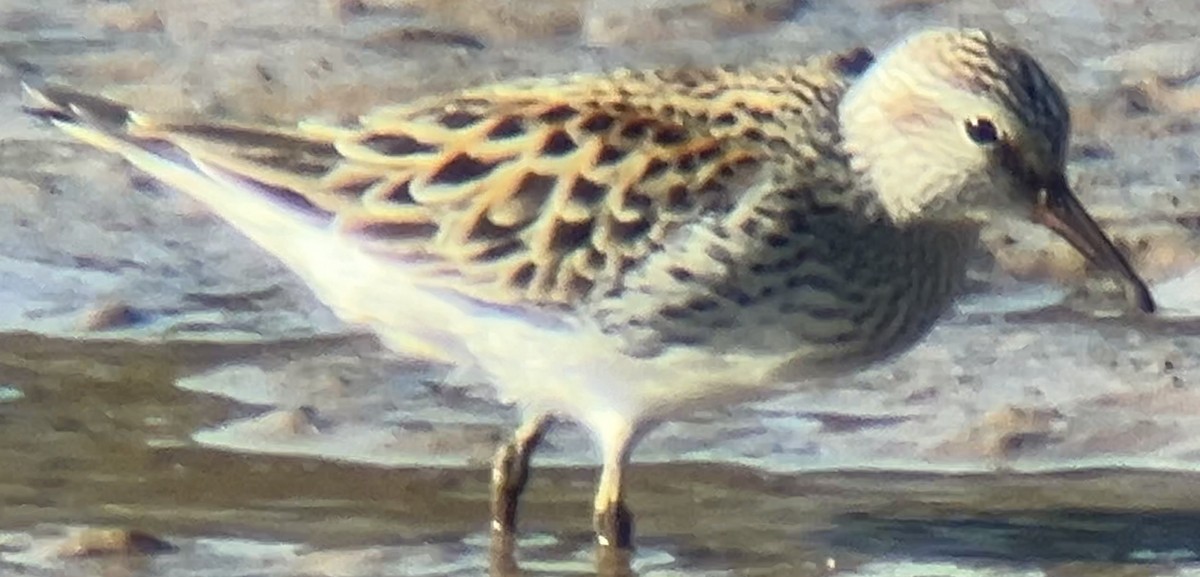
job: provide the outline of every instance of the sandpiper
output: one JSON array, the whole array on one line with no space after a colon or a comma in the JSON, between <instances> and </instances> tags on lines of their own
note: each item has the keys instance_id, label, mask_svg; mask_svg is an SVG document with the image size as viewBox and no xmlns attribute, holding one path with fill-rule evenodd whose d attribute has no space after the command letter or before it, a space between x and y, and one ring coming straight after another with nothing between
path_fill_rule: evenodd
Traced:
<instances>
[{"instance_id":1,"label":"sandpiper","mask_svg":"<svg viewBox=\"0 0 1200 577\"><path fill-rule=\"evenodd\" d=\"M289 266L344 320L369 326L396 352L472 367L522 408L526 421L495 456L492 497L494 534L511 536L532 453L555 418L578 421L590 431L603 457L593 519L601 546L631 547L633 522L624 502L626 467L637 441L658 423L689 412L795 390L814 378L853 371L911 348L951 306L981 224L1001 218L1032 218L1060 234L1094 263L1124 278L1134 306L1148 313L1155 308L1146 285L1074 197L1064 173L1070 121L1064 95L1030 54L979 29L934 29L912 35L876 58L866 49L818 56L793 64L580 75L485 86L375 110L349 126L305 123L289 128L170 122L152 119L111 101L53 86L27 86L28 110L90 145L121 155L143 171L194 197Z\"/></svg>"}]
</instances>

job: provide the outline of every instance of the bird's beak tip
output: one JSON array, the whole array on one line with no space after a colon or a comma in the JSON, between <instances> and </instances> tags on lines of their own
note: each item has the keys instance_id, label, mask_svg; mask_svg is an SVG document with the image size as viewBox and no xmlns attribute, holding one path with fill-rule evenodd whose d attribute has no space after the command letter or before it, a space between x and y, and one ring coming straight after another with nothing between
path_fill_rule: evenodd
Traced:
<instances>
[{"instance_id":1,"label":"bird's beak tip","mask_svg":"<svg viewBox=\"0 0 1200 577\"><path fill-rule=\"evenodd\" d=\"M1090 261L1099 266L1120 275L1125 281L1130 302L1144 313L1154 313L1157 307L1145 282L1131 266L1126 258L1083 207L1063 181L1059 184L1048 187L1039 192L1039 196L1033 212L1033 220L1052 230L1067 241Z\"/></svg>"}]
</instances>

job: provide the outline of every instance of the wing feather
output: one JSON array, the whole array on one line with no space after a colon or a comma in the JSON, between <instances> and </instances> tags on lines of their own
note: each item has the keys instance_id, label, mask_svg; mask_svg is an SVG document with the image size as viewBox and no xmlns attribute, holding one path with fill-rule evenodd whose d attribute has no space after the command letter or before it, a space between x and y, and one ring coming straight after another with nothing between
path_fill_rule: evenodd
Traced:
<instances>
[{"instance_id":1,"label":"wing feather","mask_svg":"<svg viewBox=\"0 0 1200 577\"><path fill-rule=\"evenodd\" d=\"M817 130L827 128L850 75L841 56L824 56L797 65L646 72L626 71L483 87L373 111L349 127L306 122L293 129L170 123L146 118L114 102L56 87L27 87L32 102L27 109L66 125L109 135L106 147L128 156L131 144L177 162L185 160L213 178L279 197L284 205L309 212L338 234L361 240L366 251L411 262L429 260L431 284L450 274L454 289L488 302L572 305L613 283L653 252L675 229L733 210L764 173L805 162Z\"/></svg>"}]
</instances>

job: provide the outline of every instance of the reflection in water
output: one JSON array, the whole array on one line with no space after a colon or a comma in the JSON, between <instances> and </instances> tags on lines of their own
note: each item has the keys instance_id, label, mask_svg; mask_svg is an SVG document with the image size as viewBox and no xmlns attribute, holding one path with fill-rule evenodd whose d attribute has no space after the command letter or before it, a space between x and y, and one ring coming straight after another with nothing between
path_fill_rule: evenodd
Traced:
<instances>
[{"instance_id":1,"label":"reflection in water","mask_svg":"<svg viewBox=\"0 0 1200 577\"><path fill-rule=\"evenodd\" d=\"M528 573L523 571L518 561L519 549L518 543L512 534L493 533L489 554L489 577L525 577ZM595 550L595 563L594 568L596 577L636 577L632 562L635 554L629 550L596 545Z\"/></svg>"},{"instance_id":2,"label":"reflection in water","mask_svg":"<svg viewBox=\"0 0 1200 577\"><path fill-rule=\"evenodd\" d=\"M522 518L527 529L516 543L489 544L486 526L489 496L487 462L455 467L433 463L403 467L370 466L307 455L238 453L197 445L193 432L261 412L265 409L175 387L176 379L211 359L257 356L286 359L337 348L329 342L253 348L70 342L20 336L0 337L0 383L7 391L0 413L0 574L94 575L84 561L58 558L54 552L66 530L83 526L142 528L177 545L180 552L138 561L148 574L164 577L204 575L286 577L314 574L424 576L527 576L602 575L652 577L667 575L829 575L831 564L842 574L895 574L896 568L948 564L947 575L997 575L1034 565L1047 571L1088 562L1090 577L1128 575L1129 564L1158 575L1157 564L1197 561L1200 513L1194 513L1196 474L1120 469L1048 474L922 474L885 471L775 474L748 467L708 463L636 464L631 472L631 505L639 509L643 539L633 556L595 552L587 515L597 471L586 467L543 467L531 481ZM382 427L405 444L460 425L429 418L428 432ZM357 402L352 385L340 382L340 402ZM477 442L490 454L491 442Z\"/></svg>"},{"instance_id":3,"label":"reflection in water","mask_svg":"<svg viewBox=\"0 0 1200 577\"><path fill-rule=\"evenodd\" d=\"M1049 509L985 514L958 514L947 516L894 517L863 513L839 515L834 522L834 527L819 537L835 547L868 556L900 554L913 559L982 559L1001 562L1046 564L1090 562L1132 564L1193 562L1200 561L1200 512L1111 511L1080 509Z\"/></svg>"},{"instance_id":4,"label":"reflection in water","mask_svg":"<svg viewBox=\"0 0 1200 577\"><path fill-rule=\"evenodd\" d=\"M605 577L633 577L634 573L631 567L631 552L626 550L597 546L596 556L597 572L598 576Z\"/></svg>"}]
</instances>

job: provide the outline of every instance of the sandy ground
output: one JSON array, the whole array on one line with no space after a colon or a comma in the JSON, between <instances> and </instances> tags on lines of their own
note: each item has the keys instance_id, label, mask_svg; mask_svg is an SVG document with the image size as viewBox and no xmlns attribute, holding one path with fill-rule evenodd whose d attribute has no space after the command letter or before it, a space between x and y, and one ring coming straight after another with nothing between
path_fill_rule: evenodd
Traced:
<instances>
[{"instance_id":1,"label":"sandy ground","mask_svg":"<svg viewBox=\"0 0 1200 577\"><path fill-rule=\"evenodd\" d=\"M1064 85L1075 121L1070 172L1075 189L1153 283L1164 311L1154 320L1112 317L1115 301L1082 284L1085 268L1064 244L1031 227L1000 225L986 235L996 255L979 259L975 294L925 344L899 360L819 389L664 426L639 449L633 500L645 541L634 565L642 575L1106 575L1185 575L1199 570L1193 473L1200 460L1200 127L1200 14L1186 1L791 0L518 1L514 0L40 2L0 2L0 120L0 390L0 569L16 575L478 575L484 565L486 460L516 418L483 388L460 390L442 385L447 369L392 357L356 329L340 324L281 266L187 199L17 113L20 79L49 78L171 116L288 123L304 117L347 118L380 104L503 78L619 67L751 62L864 44L877 49L914 28L950 24L980 25L1027 45ZM568 427L554 436L533 489L524 559L531 574L588 573L587 530L593 458L581 432ZM177 546L175 553L80 559L69 554L74 532L104 526L146 529Z\"/></svg>"}]
</instances>

